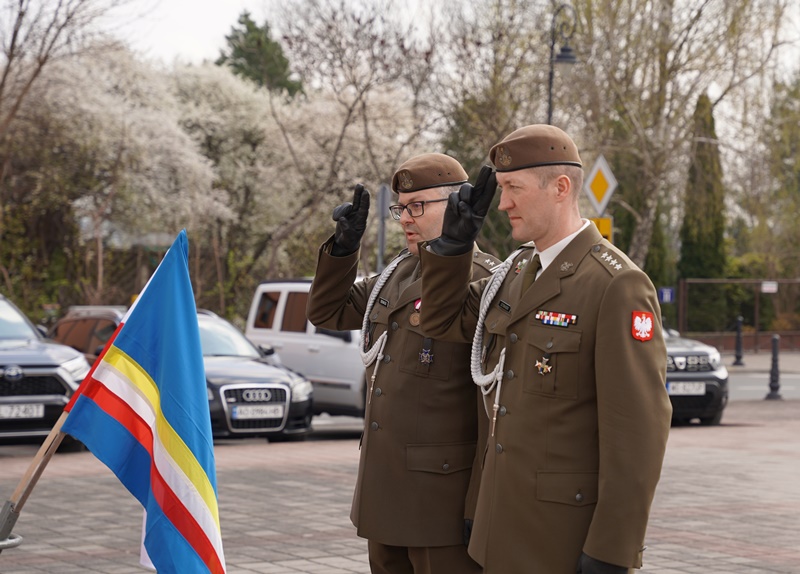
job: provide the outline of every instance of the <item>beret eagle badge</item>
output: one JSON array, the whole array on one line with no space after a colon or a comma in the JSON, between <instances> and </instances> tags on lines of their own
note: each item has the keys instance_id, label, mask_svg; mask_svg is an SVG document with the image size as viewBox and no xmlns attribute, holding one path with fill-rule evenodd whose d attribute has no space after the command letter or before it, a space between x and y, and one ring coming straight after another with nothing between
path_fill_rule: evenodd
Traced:
<instances>
[{"instance_id":1,"label":"beret eagle badge","mask_svg":"<svg viewBox=\"0 0 800 574\"><path fill-rule=\"evenodd\" d=\"M508 167L512 162L512 158L505 146L498 146L497 157L498 164L504 167Z\"/></svg>"},{"instance_id":2,"label":"beret eagle badge","mask_svg":"<svg viewBox=\"0 0 800 574\"><path fill-rule=\"evenodd\" d=\"M407 170L402 170L398 175L400 187L407 190L413 188L413 181L410 172Z\"/></svg>"}]
</instances>

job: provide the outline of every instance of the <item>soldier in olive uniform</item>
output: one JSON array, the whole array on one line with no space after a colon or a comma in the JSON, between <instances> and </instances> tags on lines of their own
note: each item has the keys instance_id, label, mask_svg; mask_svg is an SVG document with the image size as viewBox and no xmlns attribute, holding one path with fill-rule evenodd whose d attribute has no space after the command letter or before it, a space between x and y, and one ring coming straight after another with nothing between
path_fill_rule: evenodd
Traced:
<instances>
[{"instance_id":1,"label":"soldier in olive uniform","mask_svg":"<svg viewBox=\"0 0 800 574\"><path fill-rule=\"evenodd\" d=\"M471 188L465 171L456 160L444 154L422 154L403 163L393 177L392 188L403 203L389 207L391 215L402 225L408 246L379 275L356 283L359 242L366 226L370 194L361 186L356 186L353 202L336 207L333 218L337 221L335 235L320 248L316 277L312 284L307 310L310 322L318 326L335 329L362 329L362 348L367 378L367 402L358 476L351 513L358 535L367 539L372 572L378 574L478 574L482 569L467 555L466 539L474 510L480 469L474 462L481 423L484 444L489 424L469 373L469 344L444 342L422 336L419 313L424 304L419 276L418 243L440 236L446 202L451 192ZM470 247L469 277L487 277L499 260Z\"/></svg>"},{"instance_id":2,"label":"soldier in olive uniform","mask_svg":"<svg viewBox=\"0 0 800 574\"><path fill-rule=\"evenodd\" d=\"M491 149L490 157L498 173L486 165L481 173L486 184L450 197L441 236L420 250L423 273L423 332L428 336L452 340L474 340L471 362L474 381L484 389L490 429L469 553L490 574L622 574L641 566L648 515L661 470L672 412L665 388L666 353L656 292L649 278L622 252L600 236L594 224L580 217L578 199L584 176L576 145L562 130L549 125L532 125L514 131ZM529 242L509 257L489 279L470 282L471 248L498 182L502 188L499 209L508 213L514 239Z\"/></svg>"}]
</instances>

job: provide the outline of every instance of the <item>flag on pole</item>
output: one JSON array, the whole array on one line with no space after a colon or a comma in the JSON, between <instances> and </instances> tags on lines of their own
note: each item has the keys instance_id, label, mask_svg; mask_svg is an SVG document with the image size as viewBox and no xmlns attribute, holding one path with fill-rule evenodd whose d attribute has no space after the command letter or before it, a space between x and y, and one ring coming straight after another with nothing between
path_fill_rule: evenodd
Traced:
<instances>
[{"instance_id":1,"label":"flag on pole","mask_svg":"<svg viewBox=\"0 0 800 574\"><path fill-rule=\"evenodd\" d=\"M94 455L110 468L146 511L144 546L159 574L210 572L214 574L225 572L217 499L214 454L204 370L194 298L188 272L188 242L184 229L178 236L65 410L69 412L62 430L85 444Z\"/></svg>"}]
</instances>

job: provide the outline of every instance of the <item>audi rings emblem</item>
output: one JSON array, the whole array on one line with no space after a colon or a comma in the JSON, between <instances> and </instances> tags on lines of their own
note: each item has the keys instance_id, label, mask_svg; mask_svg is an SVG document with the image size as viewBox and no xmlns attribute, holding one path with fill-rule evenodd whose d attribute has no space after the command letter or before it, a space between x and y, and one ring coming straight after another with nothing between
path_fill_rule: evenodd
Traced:
<instances>
[{"instance_id":1,"label":"audi rings emblem","mask_svg":"<svg viewBox=\"0 0 800 574\"><path fill-rule=\"evenodd\" d=\"M268 402L272 399L272 394L270 390L266 389L245 389L242 394L242 399L247 402Z\"/></svg>"},{"instance_id":2,"label":"audi rings emblem","mask_svg":"<svg viewBox=\"0 0 800 574\"><path fill-rule=\"evenodd\" d=\"M18 381L22 379L24 374L22 368L16 365L10 365L3 370L2 375L4 379L10 382L14 382Z\"/></svg>"}]
</instances>

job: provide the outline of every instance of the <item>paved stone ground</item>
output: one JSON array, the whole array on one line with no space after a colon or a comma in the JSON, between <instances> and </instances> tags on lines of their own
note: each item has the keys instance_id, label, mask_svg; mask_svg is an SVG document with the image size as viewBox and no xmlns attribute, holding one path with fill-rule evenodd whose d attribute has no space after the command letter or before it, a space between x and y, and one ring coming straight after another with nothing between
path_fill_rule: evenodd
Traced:
<instances>
[{"instance_id":1,"label":"paved stone ground","mask_svg":"<svg viewBox=\"0 0 800 574\"><path fill-rule=\"evenodd\" d=\"M731 402L720 427L685 426L672 428L662 479L653 506L643 571L653 574L733 574L800 573L800 400L758 401ZM348 517L358 458L358 419L342 426L322 419L314 441L272 444L257 440L218 442L216 454L223 539L229 574L327 574L368 573L365 541L357 538ZM86 573L127 574L146 572L138 563L142 510L114 476L89 453L58 453L49 464L21 514L13 533L23 536L22 546L0 553L0 574L59 574ZM0 501L10 496L37 450L33 445L0 446Z\"/></svg>"}]
</instances>

